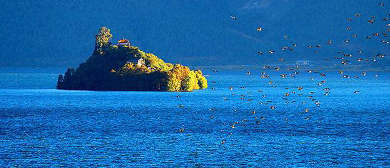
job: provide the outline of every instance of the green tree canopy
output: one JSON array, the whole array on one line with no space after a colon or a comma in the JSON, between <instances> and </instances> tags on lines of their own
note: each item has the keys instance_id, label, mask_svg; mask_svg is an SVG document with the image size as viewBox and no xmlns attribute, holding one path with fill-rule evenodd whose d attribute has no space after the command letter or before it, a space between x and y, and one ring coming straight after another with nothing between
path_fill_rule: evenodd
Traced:
<instances>
[{"instance_id":1,"label":"green tree canopy","mask_svg":"<svg viewBox=\"0 0 390 168\"><path fill-rule=\"evenodd\" d=\"M97 35L96 34L95 48L100 52L101 52L106 48L110 46L111 42L112 34L110 33L110 29L109 29L105 27L101 27Z\"/></svg>"}]
</instances>

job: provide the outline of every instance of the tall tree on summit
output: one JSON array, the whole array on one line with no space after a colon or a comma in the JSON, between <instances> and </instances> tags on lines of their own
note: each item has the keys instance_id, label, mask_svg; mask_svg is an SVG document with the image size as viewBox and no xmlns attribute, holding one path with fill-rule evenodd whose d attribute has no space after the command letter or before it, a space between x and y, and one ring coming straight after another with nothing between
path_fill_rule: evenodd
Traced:
<instances>
[{"instance_id":1,"label":"tall tree on summit","mask_svg":"<svg viewBox=\"0 0 390 168\"><path fill-rule=\"evenodd\" d=\"M111 43L112 34L110 33L110 29L109 29L105 27L101 27L97 35L96 34L95 49L99 54L103 54L104 49L108 47Z\"/></svg>"}]
</instances>

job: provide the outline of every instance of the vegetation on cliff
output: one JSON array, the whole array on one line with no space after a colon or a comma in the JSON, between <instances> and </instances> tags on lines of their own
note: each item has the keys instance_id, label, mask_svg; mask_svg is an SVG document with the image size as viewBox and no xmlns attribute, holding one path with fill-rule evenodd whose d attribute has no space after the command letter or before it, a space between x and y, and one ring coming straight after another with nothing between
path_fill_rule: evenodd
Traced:
<instances>
[{"instance_id":1,"label":"vegetation on cliff","mask_svg":"<svg viewBox=\"0 0 390 168\"><path fill-rule=\"evenodd\" d=\"M57 85L57 89L70 90L112 90L167 91L191 91L195 89L202 89L207 88L207 80L200 70L191 70L187 67L179 64L174 64L166 63L161 59L150 53L146 53L142 51L137 47L133 46L125 39L119 41L117 46L111 43L112 36L108 28L102 27L96 36L95 50L90 58L84 63L80 64L77 69L72 68L68 68L65 75L59 75Z\"/></svg>"}]
</instances>

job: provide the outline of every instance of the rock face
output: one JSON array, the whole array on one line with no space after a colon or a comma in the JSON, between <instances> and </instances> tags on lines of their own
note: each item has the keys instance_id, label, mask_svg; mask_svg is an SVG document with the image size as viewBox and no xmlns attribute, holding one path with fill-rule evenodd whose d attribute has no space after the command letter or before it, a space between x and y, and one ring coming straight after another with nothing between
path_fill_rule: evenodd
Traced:
<instances>
[{"instance_id":1,"label":"rock face","mask_svg":"<svg viewBox=\"0 0 390 168\"><path fill-rule=\"evenodd\" d=\"M187 67L179 64L174 64L166 63L161 59L150 53L146 53L142 51L137 47L128 45L113 45L110 41L112 36L107 28L102 27L96 38L96 42L95 49L91 57L84 63L80 64L77 69L69 68L64 75L59 75L57 85L57 89L70 90L89 90L112 91L192 91L195 89L202 89L207 88L207 80L200 70L191 70Z\"/></svg>"}]
</instances>

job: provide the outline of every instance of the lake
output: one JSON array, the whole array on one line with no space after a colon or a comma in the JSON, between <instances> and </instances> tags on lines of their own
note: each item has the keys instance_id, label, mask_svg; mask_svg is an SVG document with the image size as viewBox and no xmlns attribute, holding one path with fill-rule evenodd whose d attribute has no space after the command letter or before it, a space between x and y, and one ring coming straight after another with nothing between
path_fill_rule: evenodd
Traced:
<instances>
[{"instance_id":1,"label":"lake","mask_svg":"<svg viewBox=\"0 0 390 168\"><path fill-rule=\"evenodd\" d=\"M214 72L205 70L204 74L208 74L209 88L192 92L137 92L73 91L55 90L57 75L66 69L23 69L1 68L0 73L0 161L1 167L58 167L62 166L69 167L390 167L390 72L369 72L364 76L359 72L343 72L353 78L344 78L336 71L312 73L299 69L295 78L291 77L292 71L274 71L258 68L249 75L244 70ZM268 74L271 78L261 78L261 72ZM281 73L287 74L286 78L279 77ZM325 73L326 77L319 74Z\"/></svg>"}]
</instances>

